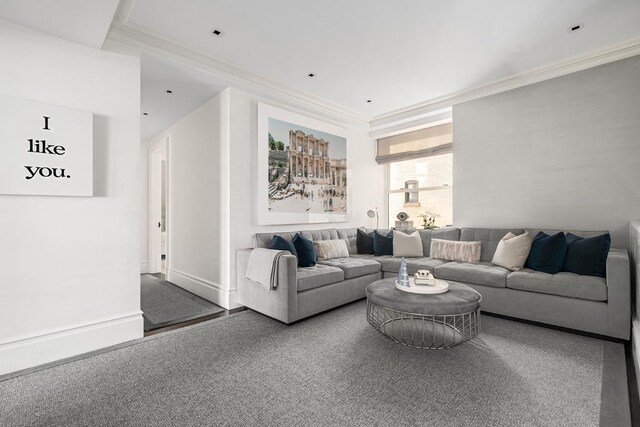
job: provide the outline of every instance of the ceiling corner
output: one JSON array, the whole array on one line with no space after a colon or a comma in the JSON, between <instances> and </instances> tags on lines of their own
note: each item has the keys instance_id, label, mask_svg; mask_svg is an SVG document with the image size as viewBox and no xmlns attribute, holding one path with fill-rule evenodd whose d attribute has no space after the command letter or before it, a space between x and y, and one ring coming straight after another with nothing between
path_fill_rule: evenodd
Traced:
<instances>
[{"instance_id":1,"label":"ceiling corner","mask_svg":"<svg viewBox=\"0 0 640 427\"><path fill-rule=\"evenodd\" d=\"M91 2L84 0L3 0L0 4L0 18L32 29L97 49L101 49L113 20L119 4L119 0L103 0L99 2Z\"/></svg>"}]
</instances>

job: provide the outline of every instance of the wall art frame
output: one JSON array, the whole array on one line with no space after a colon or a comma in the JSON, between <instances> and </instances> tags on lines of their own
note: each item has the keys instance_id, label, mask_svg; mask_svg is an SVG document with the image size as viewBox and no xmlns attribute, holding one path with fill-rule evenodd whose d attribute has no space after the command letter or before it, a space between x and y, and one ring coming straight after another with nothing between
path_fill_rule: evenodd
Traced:
<instances>
[{"instance_id":1,"label":"wall art frame","mask_svg":"<svg viewBox=\"0 0 640 427\"><path fill-rule=\"evenodd\" d=\"M257 182L257 217L259 225L300 224L346 222L349 213L350 197L349 179L351 175L347 156L348 148L348 130L329 123L262 103L258 103L258 118L257 151L258 155Z\"/></svg>"}]
</instances>

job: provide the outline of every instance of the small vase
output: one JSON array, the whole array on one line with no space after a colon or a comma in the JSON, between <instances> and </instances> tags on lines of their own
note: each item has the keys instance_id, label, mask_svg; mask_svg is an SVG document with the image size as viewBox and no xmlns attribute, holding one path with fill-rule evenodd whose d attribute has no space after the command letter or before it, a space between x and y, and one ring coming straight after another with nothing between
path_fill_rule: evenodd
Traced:
<instances>
[{"instance_id":1,"label":"small vase","mask_svg":"<svg viewBox=\"0 0 640 427\"><path fill-rule=\"evenodd\" d=\"M409 287L411 285L410 284L407 272L406 262L404 256L401 260L401 263L399 271L398 280L398 284L401 286Z\"/></svg>"}]
</instances>

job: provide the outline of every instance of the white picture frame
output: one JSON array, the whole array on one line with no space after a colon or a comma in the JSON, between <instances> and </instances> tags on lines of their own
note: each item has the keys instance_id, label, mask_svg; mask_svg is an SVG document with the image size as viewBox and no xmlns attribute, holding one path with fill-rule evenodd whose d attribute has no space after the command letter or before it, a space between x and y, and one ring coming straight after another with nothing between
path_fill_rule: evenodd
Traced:
<instances>
[{"instance_id":1,"label":"white picture frame","mask_svg":"<svg viewBox=\"0 0 640 427\"><path fill-rule=\"evenodd\" d=\"M347 156L349 140L347 129L312 118L263 103L258 103L258 118L257 151L258 157L257 180L257 221L259 225L303 224L347 222L351 198L349 183L351 175ZM284 150L270 150L272 141L280 148L284 145ZM296 135L286 135L287 128ZM275 134L274 138L271 142L269 137L271 133ZM277 162L273 159L277 156L281 157Z\"/></svg>"},{"instance_id":2,"label":"white picture frame","mask_svg":"<svg viewBox=\"0 0 640 427\"><path fill-rule=\"evenodd\" d=\"M0 96L0 149L3 153L0 157L0 194L7 195L78 196L93 197L93 114L88 111L5 96Z\"/></svg>"}]
</instances>

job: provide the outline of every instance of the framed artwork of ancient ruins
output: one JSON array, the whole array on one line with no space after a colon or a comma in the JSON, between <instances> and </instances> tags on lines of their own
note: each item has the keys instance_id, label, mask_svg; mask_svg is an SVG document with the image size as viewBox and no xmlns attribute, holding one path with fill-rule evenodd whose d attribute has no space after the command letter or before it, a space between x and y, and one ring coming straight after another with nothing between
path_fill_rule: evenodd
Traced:
<instances>
[{"instance_id":1,"label":"framed artwork of ancient ruins","mask_svg":"<svg viewBox=\"0 0 640 427\"><path fill-rule=\"evenodd\" d=\"M350 174L347 159L347 130L331 124L265 104L258 103L258 204L258 224L264 225L279 224L298 224L339 222L347 220L349 202L348 179Z\"/></svg>"}]
</instances>

